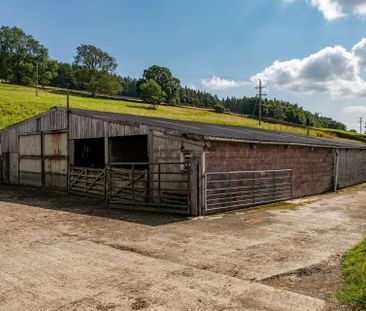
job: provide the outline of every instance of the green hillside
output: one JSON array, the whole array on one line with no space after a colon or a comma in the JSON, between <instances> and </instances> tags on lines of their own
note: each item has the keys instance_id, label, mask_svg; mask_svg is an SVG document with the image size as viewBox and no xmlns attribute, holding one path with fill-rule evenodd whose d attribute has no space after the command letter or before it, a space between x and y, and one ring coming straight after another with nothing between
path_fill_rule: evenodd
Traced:
<instances>
[{"instance_id":1,"label":"green hillside","mask_svg":"<svg viewBox=\"0 0 366 311\"><path fill-rule=\"evenodd\" d=\"M70 96L70 107L85 109L115 112L156 117L161 117L179 120L184 120L222 124L238 125L259 128L257 120L228 114L220 114L202 109L184 107L160 106L155 110L151 109L149 105L145 104L109 99L96 99L81 95L74 95ZM51 107L56 106L65 106L66 102L66 96L61 92L41 90L38 97L35 96L35 89L33 88L9 84L0 83L0 129L8 126L12 124L46 111ZM286 125L269 123L264 122L260 128L303 134L306 134L306 130L301 128ZM311 129L309 135L330 138L337 138L337 132L328 132L324 129ZM351 131L346 133L354 134Z\"/></svg>"}]
</instances>

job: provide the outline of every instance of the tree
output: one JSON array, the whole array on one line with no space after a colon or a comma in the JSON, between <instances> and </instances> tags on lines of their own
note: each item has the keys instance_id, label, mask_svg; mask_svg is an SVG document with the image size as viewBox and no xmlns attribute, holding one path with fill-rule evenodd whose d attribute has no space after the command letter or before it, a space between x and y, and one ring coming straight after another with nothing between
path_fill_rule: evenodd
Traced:
<instances>
[{"instance_id":1,"label":"tree","mask_svg":"<svg viewBox=\"0 0 366 311\"><path fill-rule=\"evenodd\" d=\"M225 108L222 103L217 102L217 104L216 102L213 106L214 111L218 113L223 113L225 110Z\"/></svg>"},{"instance_id":2,"label":"tree","mask_svg":"<svg viewBox=\"0 0 366 311\"><path fill-rule=\"evenodd\" d=\"M22 29L15 27L2 26L0 29L0 78L7 80L8 82L29 85L35 84L36 78L36 67L38 63L38 79L40 84L48 84L50 80L54 77L57 67L57 62L49 60L48 50L30 35L26 34Z\"/></svg>"},{"instance_id":3,"label":"tree","mask_svg":"<svg viewBox=\"0 0 366 311\"><path fill-rule=\"evenodd\" d=\"M152 80L148 80L150 81L143 82L140 86L140 90L141 98L146 102L151 104L153 109L156 109L156 105L161 103L161 102L165 95L161 88L159 84Z\"/></svg>"},{"instance_id":4,"label":"tree","mask_svg":"<svg viewBox=\"0 0 366 311\"><path fill-rule=\"evenodd\" d=\"M71 89L76 89L78 88L76 76L75 74L76 70L73 66L67 63L58 63L58 66L57 71L55 77L51 80L51 85L59 87L67 87Z\"/></svg>"},{"instance_id":5,"label":"tree","mask_svg":"<svg viewBox=\"0 0 366 311\"><path fill-rule=\"evenodd\" d=\"M179 103L179 99L180 81L172 75L171 71L166 67L154 65L144 70L142 79L142 83L151 80L155 81L161 88L165 95L165 99L168 103L175 104Z\"/></svg>"},{"instance_id":6,"label":"tree","mask_svg":"<svg viewBox=\"0 0 366 311\"><path fill-rule=\"evenodd\" d=\"M112 78L112 76L118 65L115 59L107 53L92 45L81 44L77 49L77 53L74 59L74 65L78 67L77 73L77 77L84 85L87 90L91 92L93 97L95 97L97 92L108 93L113 90L117 89L111 85L111 83L116 84L116 79Z\"/></svg>"}]
</instances>

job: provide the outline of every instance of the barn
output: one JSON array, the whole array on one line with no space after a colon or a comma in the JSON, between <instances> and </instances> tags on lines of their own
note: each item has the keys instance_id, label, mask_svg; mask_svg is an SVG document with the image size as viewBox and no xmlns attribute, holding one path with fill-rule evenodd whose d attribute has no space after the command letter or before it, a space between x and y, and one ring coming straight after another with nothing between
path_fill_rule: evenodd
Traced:
<instances>
[{"instance_id":1,"label":"barn","mask_svg":"<svg viewBox=\"0 0 366 311\"><path fill-rule=\"evenodd\" d=\"M113 206L139 210L149 210L184 214L195 216L243 208L260 204L318 194L361 183L366 182L366 144L331 140L309 136L235 126L183 121L76 109L68 109L56 107L42 114L3 129L0 133L1 182L68 192L73 194L97 197L107 201Z\"/></svg>"}]
</instances>

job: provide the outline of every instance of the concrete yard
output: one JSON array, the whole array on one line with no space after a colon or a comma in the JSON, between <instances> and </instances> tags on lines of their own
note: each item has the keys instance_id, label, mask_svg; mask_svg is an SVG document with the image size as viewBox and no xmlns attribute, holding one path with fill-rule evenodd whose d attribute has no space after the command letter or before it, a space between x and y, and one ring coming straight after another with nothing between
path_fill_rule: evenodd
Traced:
<instances>
[{"instance_id":1,"label":"concrete yard","mask_svg":"<svg viewBox=\"0 0 366 311\"><path fill-rule=\"evenodd\" d=\"M0 310L202 310L347 310L337 305L332 295L341 282L338 276L340 257L362 238L366 230L366 184L338 192L294 201L290 204L264 207L254 211L242 211L194 219L189 219L177 216L122 211L116 210L108 211L107 206L97 200L38 190L0 185Z\"/></svg>"}]
</instances>

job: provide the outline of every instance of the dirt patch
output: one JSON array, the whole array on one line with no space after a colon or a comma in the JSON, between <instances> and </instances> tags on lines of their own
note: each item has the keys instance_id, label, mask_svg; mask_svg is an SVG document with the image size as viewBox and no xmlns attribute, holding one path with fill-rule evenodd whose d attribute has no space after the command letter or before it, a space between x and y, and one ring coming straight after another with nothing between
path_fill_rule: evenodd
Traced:
<instances>
[{"instance_id":1,"label":"dirt patch","mask_svg":"<svg viewBox=\"0 0 366 311\"><path fill-rule=\"evenodd\" d=\"M138 299L137 297L134 303L132 303L131 308L133 310L141 310L146 308L149 307L149 303L143 298L138 297Z\"/></svg>"},{"instance_id":2,"label":"dirt patch","mask_svg":"<svg viewBox=\"0 0 366 311\"><path fill-rule=\"evenodd\" d=\"M261 281L264 284L278 288L284 289L299 293L326 301L326 306L324 311L334 311L338 310L351 311L354 309L344 306L340 306L335 296L335 292L342 286L342 280L340 276L340 267L342 256L332 256L330 259L319 264L304 268L302 268L292 272L272 277Z\"/></svg>"}]
</instances>

